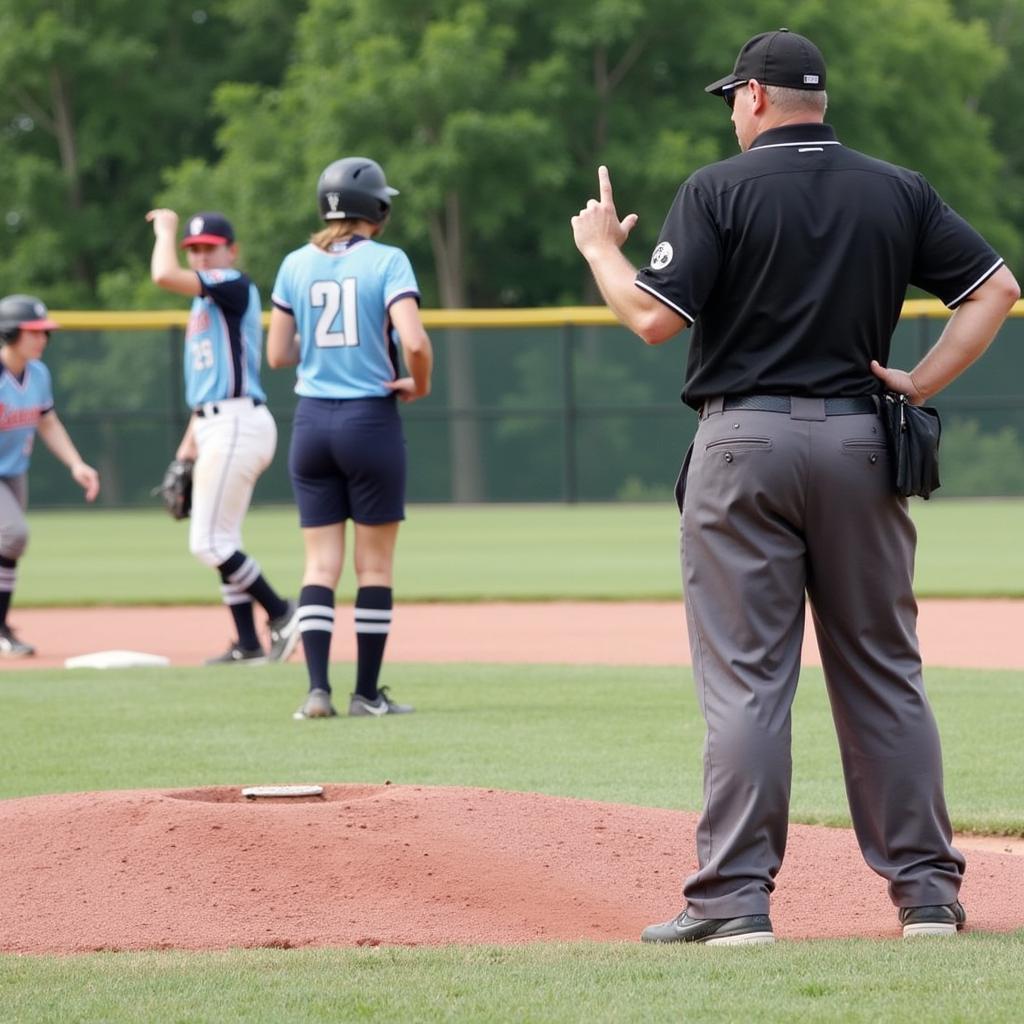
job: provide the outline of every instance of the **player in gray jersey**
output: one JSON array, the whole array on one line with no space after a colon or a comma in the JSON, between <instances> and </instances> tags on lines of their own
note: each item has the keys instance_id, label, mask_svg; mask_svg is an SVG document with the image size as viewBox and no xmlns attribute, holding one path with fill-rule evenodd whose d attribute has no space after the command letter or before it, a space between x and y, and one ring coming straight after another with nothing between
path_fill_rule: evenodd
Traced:
<instances>
[{"instance_id":1,"label":"player in gray jersey","mask_svg":"<svg viewBox=\"0 0 1024 1024\"><path fill-rule=\"evenodd\" d=\"M84 462L55 411L51 379L48 369L41 360L51 331L60 326L49 317L46 307L38 298L26 295L11 295L0 300L0 474L0 658L26 657L35 653L35 648L18 637L8 624L7 618L16 583L18 562L27 548L29 533L25 515L28 498L28 469L36 434L68 468L72 477L83 489L87 501L94 501L99 491L99 477L95 470Z\"/></svg>"}]
</instances>

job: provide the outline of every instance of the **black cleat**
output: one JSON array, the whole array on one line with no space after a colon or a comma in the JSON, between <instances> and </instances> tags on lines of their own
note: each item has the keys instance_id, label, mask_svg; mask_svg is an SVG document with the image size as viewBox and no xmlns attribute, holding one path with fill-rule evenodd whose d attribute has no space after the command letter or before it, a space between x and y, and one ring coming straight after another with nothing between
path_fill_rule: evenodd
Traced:
<instances>
[{"instance_id":1,"label":"black cleat","mask_svg":"<svg viewBox=\"0 0 1024 1024\"><path fill-rule=\"evenodd\" d=\"M268 657L269 662L280 662L287 661L291 656L300 640L299 623L299 607L294 601L288 600L287 609L280 617L268 621L270 641Z\"/></svg>"},{"instance_id":2,"label":"black cleat","mask_svg":"<svg viewBox=\"0 0 1024 1024\"><path fill-rule=\"evenodd\" d=\"M203 663L207 665L263 665L267 663L267 658L262 648L246 649L236 642L231 645L223 654L208 659Z\"/></svg>"},{"instance_id":3,"label":"black cleat","mask_svg":"<svg viewBox=\"0 0 1024 1024\"><path fill-rule=\"evenodd\" d=\"M0 657L14 658L25 657L35 655L36 649L31 645L20 640L7 625L1 625L0 630Z\"/></svg>"},{"instance_id":4,"label":"black cleat","mask_svg":"<svg viewBox=\"0 0 1024 1024\"><path fill-rule=\"evenodd\" d=\"M923 936L953 936L965 926L967 913L961 903L957 901L952 904L946 905L900 908L899 919L903 929L903 938Z\"/></svg>"}]
</instances>

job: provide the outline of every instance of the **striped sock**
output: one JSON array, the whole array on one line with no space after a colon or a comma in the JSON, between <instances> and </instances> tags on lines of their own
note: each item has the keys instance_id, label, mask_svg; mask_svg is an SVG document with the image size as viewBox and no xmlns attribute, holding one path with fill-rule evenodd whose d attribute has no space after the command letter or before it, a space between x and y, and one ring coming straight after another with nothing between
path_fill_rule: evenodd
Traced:
<instances>
[{"instance_id":1,"label":"striped sock","mask_svg":"<svg viewBox=\"0 0 1024 1024\"><path fill-rule=\"evenodd\" d=\"M261 566L255 559L241 551L237 551L223 563L218 568L225 583L231 583L245 592L263 607L272 620L283 616L288 608L287 602L279 596L262 574Z\"/></svg>"},{"instance_id":2,"label":"striped sock","mask_svg":"<svg viewBox=\"0 0 1024 1024\"><path fill-rule=\"evenodd\" d=\"M329 654L334 625L334 593L330 588L313 585L302 586L299 599L299 625L309 678L309 688L331 691L328 676Z\"/></svg>"},{"instance_id":3,"label":"striped sock","mask_svg":"<svg viewBox=\"0 0 1024 1024\"><path fill-rule=\"evenodd\" d=\"M245 582L248 574L244 564L248 561L240 551L218 567L222 581L221 588L222 600L230 612L236 628L239 645L246 650L254 650L261 646L255 627L252 599L246 589Z\"/></svg>"},{"instance_id":4,"label":"striped sock","mask_svg":"<svg viewBox=\"0 0 1024 1024\"><path fill-rule=\"evenodd\" d=\"M372 701L378 697L378 680L392 619L393 597L392 587L359 587L356 597L354 614L358 656L356 690L358 694Z\"/></svg>"},{"instance_id":5,"label":"striped sock","mask_svg":"<svg viewBox=\"0 0 1024 1024\"><path fill-rule=\"evenodd\" d=\"M0 555L0 626L6 625L6 620L16 583L16 561Z\"/></svg>"}]
</instances>

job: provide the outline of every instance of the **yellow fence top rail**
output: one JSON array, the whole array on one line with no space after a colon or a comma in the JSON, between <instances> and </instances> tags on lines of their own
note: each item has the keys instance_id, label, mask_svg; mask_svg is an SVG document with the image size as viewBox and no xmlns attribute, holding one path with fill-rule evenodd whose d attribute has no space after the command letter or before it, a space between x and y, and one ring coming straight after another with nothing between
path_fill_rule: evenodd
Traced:
<instances>
[{"instance_id":1,"label":"yellow fence top rail","mask_svg":"<svg viewBox=\"0 0 1024 1024\"><path fill-rule=\"evenodd\" d=\"M509 309L424 309L421 315L427 328L505 328L577 326L613 326L618 321L605 306L568 306L560 307ZM188 320L188 309L152 311L51 311L51 316L64 328L74 330L146 330L164 328L185 328ZM905 301L902 312L903 317L945 318L951 313L938 299ZM1024 316L1024 300L1017 302L1010 316ZM263 315L264 327L269 321L269 313Z\"/></svg>"}]
</instances>

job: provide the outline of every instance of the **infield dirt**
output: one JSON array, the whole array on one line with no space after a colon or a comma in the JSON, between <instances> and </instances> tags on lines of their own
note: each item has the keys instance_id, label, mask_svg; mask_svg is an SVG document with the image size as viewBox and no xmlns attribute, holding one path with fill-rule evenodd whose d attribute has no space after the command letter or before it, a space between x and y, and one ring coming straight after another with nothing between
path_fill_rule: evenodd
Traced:
<instances>
[{"instance_id":1,"label":"infield dirt","mask_svg":"<svg viewBox=\"0 0 1024 1024\"><path fill-rule=\"evenodd\" d=\"M575 602L541 603L397 604L388 645L388 660L416 662L513 662L636 665L677 665L690 663L685 618L681 602ZM224 607L65 608L14 609L12 623L22 638L38 646L36 658L0 663L0 671L62 666L67 657L103 650L128 649L167 656L173 664L197 664L227 648L231 625ZM994 600L924 600L919 605L919 636L926 666L1024 669L1024 646L1016 641L1024 625L1024 601ZM354 658L354 640L350 617L339 606L331 659L345 662ZM812 627L808 620L803 649L804 664L819 664Z\"/></svg>"},{"instance_id":2,"label":"infield dirt","mask_svg":"<svg viewBox=\"0 0 1024 1024\"><path fill-rule=\"evenodd\" d=\"M107 950L522 943L553 940L632 941L647 923L673 916L679 908L680 877L693 868L695 814L492 790L406 786L327 785L323 800L249 802L229 788L57 795L0 801L0 864L11 883L0 888L0 951L23 953L72 953ZM899 936L896 917L881 881L864 865L850 831L796 825L791 828L789 848L773 903L773 922L779 939ZM973 852L962 895L974 930L1007 931L1024 926L1024 858Z\"/></svg>"}]
</instances>

